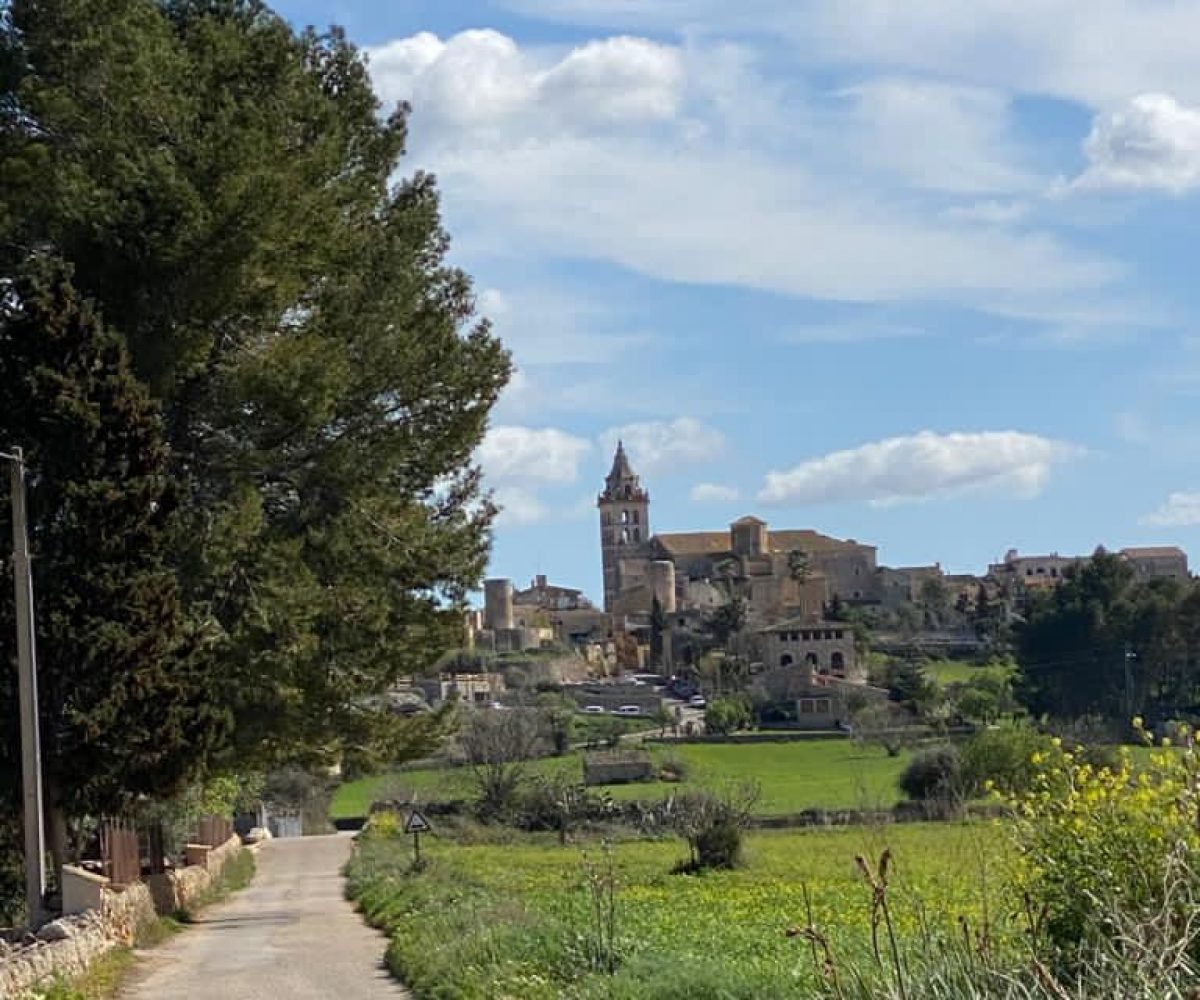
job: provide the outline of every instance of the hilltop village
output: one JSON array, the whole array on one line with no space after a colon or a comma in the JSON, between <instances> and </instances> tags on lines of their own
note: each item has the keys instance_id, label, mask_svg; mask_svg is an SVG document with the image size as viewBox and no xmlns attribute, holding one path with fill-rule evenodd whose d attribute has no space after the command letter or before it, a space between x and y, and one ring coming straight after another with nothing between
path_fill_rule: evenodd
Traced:
<instances>
[{"instance_id":1,"label":"hilltop village","mask_svg":"<svg viewBox=\"0 0 1200 1000\"><path fill-rule=\"evenodd\" d=\"M556 585L539 575L523 590L504 577L485 582L484 608L468 614L467 646L490 653L517 653L555 644L577 648L597 671L660 668L668 672L694 663L703 645L697 637L723 633L753 665L768 669L796 666L816 678L862 683L866 672L856 661L855 629L870 628L873 649L904 648L969 655L985 650L991 633L1020 610L1031 593L1057 585L1069 566L1085 564L1091 556L1024 555L1012 550L980 575L945 573L939 564L891 567L878 563L876 546L856 539L840 539L809 529L776 529L752 514L740 518L721 531L653 532L650 495L619 442L597 502L603 579L603 607L596 607L579 588ZM1122 548L1117 555L1130 564L1138 580L1188 578L1188 555L1176 546Z\"/></svg>"}]
</instances>

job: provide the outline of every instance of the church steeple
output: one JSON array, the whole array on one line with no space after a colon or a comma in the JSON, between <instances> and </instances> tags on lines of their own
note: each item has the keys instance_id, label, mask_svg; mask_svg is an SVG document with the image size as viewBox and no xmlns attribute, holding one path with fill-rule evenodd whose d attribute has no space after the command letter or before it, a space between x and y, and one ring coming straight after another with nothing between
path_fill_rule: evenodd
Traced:
<instances>
[{"instance_id":1,"label":"church steeple","mask_svg":"<svg viewBox=\"0 0 1200 1000\"><path fill-rule=\"evenodd\" d=\"M605 490L600 494L599 502L622 500L649 500L648 493L642 488L639 478L633 471L623 446L623 442L619 440L615 452L611 469L605 480Z\"/></svg>"},{"instance_id":2,"label":"church steeple","mask_svg":"<svg viewBox=\"0 0 1200 1000\"><path fill-rule=\"evenodd\" d=\"M650 538L649 510L649 494L642 486L630 463L622 442L618 442L611 469L605 480L605 487L598 497L597 503L600 513L601 544L604 579L604 601L606 610L611 610L614 602L622 587L622 558L635 555L640 545Z\"/></svg>"}]
</instances>

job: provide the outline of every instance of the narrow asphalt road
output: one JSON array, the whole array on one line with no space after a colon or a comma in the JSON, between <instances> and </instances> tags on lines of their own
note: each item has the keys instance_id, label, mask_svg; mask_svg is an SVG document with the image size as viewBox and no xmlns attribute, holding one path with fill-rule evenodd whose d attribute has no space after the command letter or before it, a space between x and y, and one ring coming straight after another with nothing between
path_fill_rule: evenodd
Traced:
<instances>
[{"instance_id":1,"label":"narrow asphalt road","mask_svg":"<svg viewBox=\"0 0 1200 1000\"><path fill-rule=\"evenodd\" d=\"M390 978L382 962L387 939L365 925L344 897L340 869L350 854L352 842L347 834L270 841L258 853L258 871L251 885L224 903L206 909L196 923L164 945L142 952L129 986L119 995L125 1000L371 1000L410 996Z\"/></svg>"}]
</instances>

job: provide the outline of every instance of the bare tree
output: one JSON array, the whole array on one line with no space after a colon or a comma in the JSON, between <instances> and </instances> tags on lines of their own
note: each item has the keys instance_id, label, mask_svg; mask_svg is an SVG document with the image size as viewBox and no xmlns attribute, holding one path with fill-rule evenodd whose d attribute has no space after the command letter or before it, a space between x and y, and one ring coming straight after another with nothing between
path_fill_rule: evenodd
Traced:
<instances>
[{"instance_id":1,"label":"bare tree","mask_svg":"<svg viewBox=\"0 0 1200 1000\"><path fill-rule=\"evenodd\" d=\"M536 712L522 709L474 711L467 715L459 735L461 746L480 793L479 808L481 815L489 817L503 814L511 805L514 797L524 779L527 763L537 755L540 745L539 720Z\"/></svg>"}]
</instances>

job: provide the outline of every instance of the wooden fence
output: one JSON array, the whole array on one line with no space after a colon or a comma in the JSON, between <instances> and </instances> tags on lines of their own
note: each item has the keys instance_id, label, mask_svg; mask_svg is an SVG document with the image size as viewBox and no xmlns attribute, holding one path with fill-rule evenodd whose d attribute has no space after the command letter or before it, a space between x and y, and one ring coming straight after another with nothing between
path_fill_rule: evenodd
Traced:
<instances>
[{"instance_id":1,"label":"wooden fence","mask_svg":"<svg viewBox=\"0 0 1200 1000\"><path fill-rule=\"evenodd\" d=\"M198 826L196 843L214 847L218 846L226 842L234 834L232 819L218 816L207 816L200 819Z\"/></svg>"},{"instance_id":2,"label":"wooden fence","mask_svg":"<svg viewBox=\"0 0 1200 1000\"><path fill-rule=\"evenodd\" d=\"M137 882L141 874L141 856L138 832L136 826L127 820L105 820L101 825L100 834L101 859L103 873L115 885L127 886Z\"/></svg>"}]
</instances>

